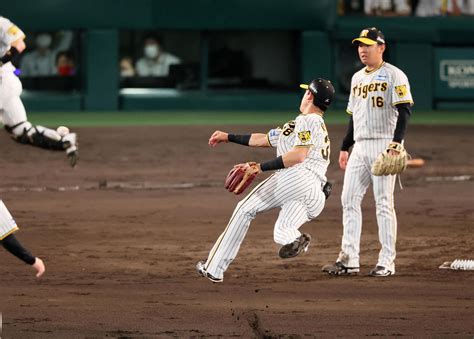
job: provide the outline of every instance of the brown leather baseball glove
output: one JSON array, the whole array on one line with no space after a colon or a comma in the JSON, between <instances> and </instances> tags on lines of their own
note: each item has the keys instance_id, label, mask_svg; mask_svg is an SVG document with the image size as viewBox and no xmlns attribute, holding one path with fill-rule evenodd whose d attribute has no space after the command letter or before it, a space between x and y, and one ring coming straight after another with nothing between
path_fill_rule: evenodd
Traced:
<instances>
[{"instance_id":1,"label":"brown leather baseball glove","mask_svg":"<svg viewBox=\"0 0 474 339\"><path fill-rule=\"evenodd\" d=\"M259 172L258 164L254 162L249 162L247 163L239 164L234 166L230 171L226 178L225 183L225 187L228 191L233 193L237 195L242 193L253 181Z\"/></svg>"},{"instance_id":2,"label":"brown leather baseball glove","mask_svg":"<svg viewBox=\"0 0 474 339\"><path fill-rule=\"evenodd\" d=\"M385 151L381 153L372 165L371 170L372 174L378 176L399 174L403 172L406 168L407 164L407 160L409 156L403 145L399 143L391 142L388 146ZM391 150L396 151L396 154L391 154Z\"/></svg>"}]
</instances>

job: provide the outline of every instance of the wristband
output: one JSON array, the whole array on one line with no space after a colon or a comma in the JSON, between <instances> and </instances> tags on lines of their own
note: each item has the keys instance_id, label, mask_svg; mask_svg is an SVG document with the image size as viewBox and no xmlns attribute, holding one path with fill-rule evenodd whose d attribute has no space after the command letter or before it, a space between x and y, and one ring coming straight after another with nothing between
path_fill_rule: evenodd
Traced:
<instances>
[{"instance_id":1,"label":"wristband","mask_svg":"<svg viewBox=\"0 0 474 339\"><path fill-rule=\"evenodd\" d=\"M285 168L282 156L280 156L276 158L261 164L260 165L262 172L265 171L276 170Z\"/></svg>"},{"instance_id":2,"label":"wristband","mask_svg":"<svg viewBox=\"0 0 474 339\"><path fill-rule=\"evenodd\" d=\"M228 141L246 146L249 146L249 142L251 137L251 134L237 135L239 134L228 134Z\"/></svg>"}]
</instances>

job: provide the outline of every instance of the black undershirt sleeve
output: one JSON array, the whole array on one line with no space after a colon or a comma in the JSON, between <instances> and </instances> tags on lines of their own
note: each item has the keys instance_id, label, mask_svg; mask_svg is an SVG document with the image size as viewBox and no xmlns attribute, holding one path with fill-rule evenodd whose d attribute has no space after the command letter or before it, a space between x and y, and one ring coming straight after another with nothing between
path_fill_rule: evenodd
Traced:
<instances>
[{"instance_id":1,"label":"black undershirt sleeve","mask_svg":"<svg viewBox=\"0 0 474 339\"><path fill-rule=\"evenodd\" d=\"M24 262L30 265L32 265L35 263L36 259L31 253L22 246L16 237L12 234L9 235L2 240L0 240L0 242L6 250Z\"/></svg>"},{"instance_id":2,"label":"black undershirt sleeve","mask_svg":"<svg viewBox=\"0 0 474 339\"><path fill-rule=\"evenodd\" d=\"M393 141L400 143L401 143L404 138L409 118L411 114L410 104L408 103L397 104L396 107L397 109L399 114L394 134Z\"/></svg>"},{"instance_id":3,"label":"black undershirt sleeve","mask_svg":"<svg viewBox=\"0 0 474 339\"><path fill-rule=\"evenodd\" d=\"M354 137L354 130L353 119L352 115L351 115L348 126L347 131L342 143L341 150L342 151L349 151L350 147L355 144Z\"/></svg>"}]
</instances>

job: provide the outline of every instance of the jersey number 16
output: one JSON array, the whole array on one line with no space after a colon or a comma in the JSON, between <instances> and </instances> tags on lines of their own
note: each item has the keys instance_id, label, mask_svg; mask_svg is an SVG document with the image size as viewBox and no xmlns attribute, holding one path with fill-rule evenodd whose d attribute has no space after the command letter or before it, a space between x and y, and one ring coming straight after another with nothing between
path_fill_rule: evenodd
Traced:
<instances>
[{"instance_id":1,"label":"jersey number 16","mask_svg":"<svg viewBox=\"0 0 474 339\"><path fill-rule=\"evenodd\" d=\"M377 96L378 97L372 96L374 97L371 97L373 107L382 107L384 106L384 102L383 97Z\"/></svg>"}]
</instances>

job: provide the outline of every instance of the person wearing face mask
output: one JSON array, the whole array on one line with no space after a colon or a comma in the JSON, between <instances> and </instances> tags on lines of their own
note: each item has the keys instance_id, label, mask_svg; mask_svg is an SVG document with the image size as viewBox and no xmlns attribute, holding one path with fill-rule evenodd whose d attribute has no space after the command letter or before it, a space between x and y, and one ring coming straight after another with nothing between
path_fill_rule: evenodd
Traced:
<instances>
[{"instance_id":1,"label":"person wearing face mask","mask_svg":"<svg viewBox=\"0 0 474 339\"><path fill-rule=\"evenodd\" d=\"M55 65L56 55L61 51L67 50L70 46L72 41L72 32L60 32L58 43L54 46L52 46L53 39L51 35L47 33L41 33L36 36L35 43L36 47L35 50L25 54L20 63L21 76L27 77L44 76L52 76L57 75L57 69Z\"/></svg>"},{"instance_id":2,"label":"person wearing face mask","mask_svg":"<svg viewBox=\"0 0 474 339\"><path fill-rule=\"evenodd\" d=\"M143 51L144 57L138 60L136 64L136 72L138 76L149 76L164 77L168 75L170 65L176 64L180 64L181 60L177 57L167 52L162 49L160 41L156 36L150 36L145 39Z\"/></svg>"},{"instance_id":3,"label":"person wearing face mask","mask_svg":"<svg viewBox=\"0 0 474 339\"><path fill-rule=\"evenodd\" d=\"M57 75L62 76L73 76L75 73L75 67L73 54L68 51L62 51L64 52L59 52L56 57L56 63Z\"/></svg>"},{"instance_id":4,"label":"person wearing face mask","mask_svg":"<svg viewBox=\"0 0 474 339\"><path fill-rule=\"evenodd\" d=\"M13 140L23 144L27 144L51 150L65 151L70 165L74 168L78 159L78 150L77 137L76 133L62 132L42 126L32 124L28 120L25 108L20 97L23 89L22 84L16 74L17 68L11 63L12 59L19 55L26 49L25 38L24 32L8 19L0 16L0 117L5 129L11 136ZM58 73L53 67L53 74Z\"/></svg>"}]
</instances>

